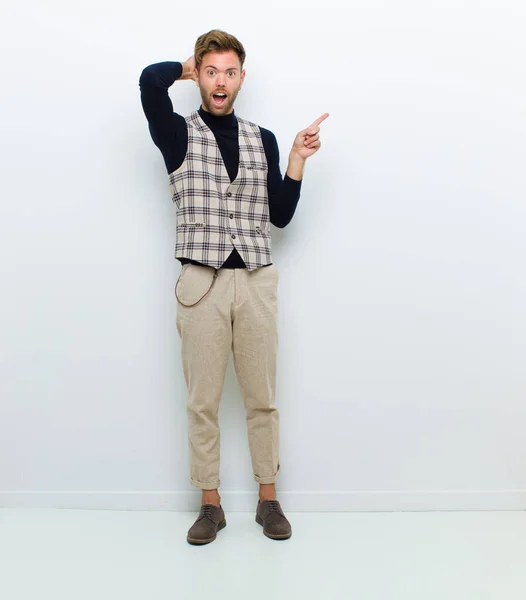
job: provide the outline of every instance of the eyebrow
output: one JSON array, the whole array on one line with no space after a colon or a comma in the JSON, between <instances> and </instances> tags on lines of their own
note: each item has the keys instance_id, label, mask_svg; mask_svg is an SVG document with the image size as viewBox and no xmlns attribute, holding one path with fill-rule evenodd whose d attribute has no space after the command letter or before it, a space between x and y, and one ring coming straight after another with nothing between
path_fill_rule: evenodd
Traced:
<instances>
[{"instance_id":1,"label":"eyebrow","mask_svg":"<svg viewBox=\"0 0 526 600\"><path fill-rule=\"evenodd\" d=\"M232 71L239 70L235 67L230 67L225 69L227 71ZM203 68L212 68L216 70L220 70L218 68L212 65L208 65Z\"/></svg>"}]
</instances>

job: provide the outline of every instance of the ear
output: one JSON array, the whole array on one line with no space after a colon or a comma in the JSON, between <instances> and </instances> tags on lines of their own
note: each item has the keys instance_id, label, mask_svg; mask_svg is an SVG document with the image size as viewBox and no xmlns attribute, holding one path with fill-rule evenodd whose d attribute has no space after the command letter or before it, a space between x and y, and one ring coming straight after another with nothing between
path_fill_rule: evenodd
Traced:
<instances>
[{"instance_id":1,"label":"ear","mask_svg":"<svg viewBox=\"0 0 526 600\"><path fill-rule=\"evenodd\" d=\"M241 78L241 82L243 83L246 75L246 71L244 70L242 70L240 80Z\"/></svg>"}]
</instances>

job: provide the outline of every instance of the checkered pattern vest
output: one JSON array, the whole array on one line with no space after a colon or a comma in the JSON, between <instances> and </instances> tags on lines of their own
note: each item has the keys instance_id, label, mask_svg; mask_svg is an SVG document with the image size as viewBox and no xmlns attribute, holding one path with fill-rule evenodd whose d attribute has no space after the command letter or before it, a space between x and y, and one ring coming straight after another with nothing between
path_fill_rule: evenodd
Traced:
<instances>
[{"instance_id":1,"label":"checkered pattern vest","mask_svg":"<svg viewBox=\"0 0 526 600\"><path fill-rule=\"evenodd\" d=\"M170 192L177 209L176 242L175 257L191 259L215 268L220 268L235 247L250 271L272 262L267 182L268 167L259 126L238 117L239 141L239 169L235 180L231 182L214 135L196 111L186 118L188 134L188 148L183 164L169 175Z\"/></svg>"}]
</instances>

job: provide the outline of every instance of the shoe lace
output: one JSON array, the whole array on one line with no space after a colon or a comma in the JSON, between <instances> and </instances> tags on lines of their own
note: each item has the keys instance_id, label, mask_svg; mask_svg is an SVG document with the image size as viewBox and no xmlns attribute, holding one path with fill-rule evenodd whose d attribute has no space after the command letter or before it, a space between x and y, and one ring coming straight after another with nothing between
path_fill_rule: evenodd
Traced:
<instances>
[{"instance_id":1,"label":"shoe lace","mask_svg":"<svg viewBox=\"0 0 526 600\"><path fill-rule=\"evenodd\" d=\"M275 500L270 500L269 502L268 500L267 506L270 512L278 512L280 508L280 506L279 501Z\"/></svg>"},{"instance_id":2,"label":"shoe lace","mask_svg":"<svg viewBox=\"0 0 526 600\"><path fill-rule=\"evenodd\" d=\"M202 518L206 517L211 518L212 512L215 506L211 505L204 505L201 507L201 511L200 518Z\"/></svg>"}]
</instances>

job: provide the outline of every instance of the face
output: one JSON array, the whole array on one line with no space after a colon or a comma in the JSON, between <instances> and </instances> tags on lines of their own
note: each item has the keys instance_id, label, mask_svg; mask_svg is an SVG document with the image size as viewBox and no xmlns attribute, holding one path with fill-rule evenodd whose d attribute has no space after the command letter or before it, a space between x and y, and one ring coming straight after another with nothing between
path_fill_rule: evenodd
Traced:
<instances>
[{"instance_id":1,"label":"face","mask_svg":"<svg viewBox=\"0 0 526 600\"><path fill-rule=\"evenodd\" d=\"M200 66L196 70L197 84L200 89L203 109L217 116L222 116L232 113L235 100L242 86L246 72L241 70L241 64L237 53L232 50L227 52L210 52L204 55Z\"/></svg>"}]
</instances>

